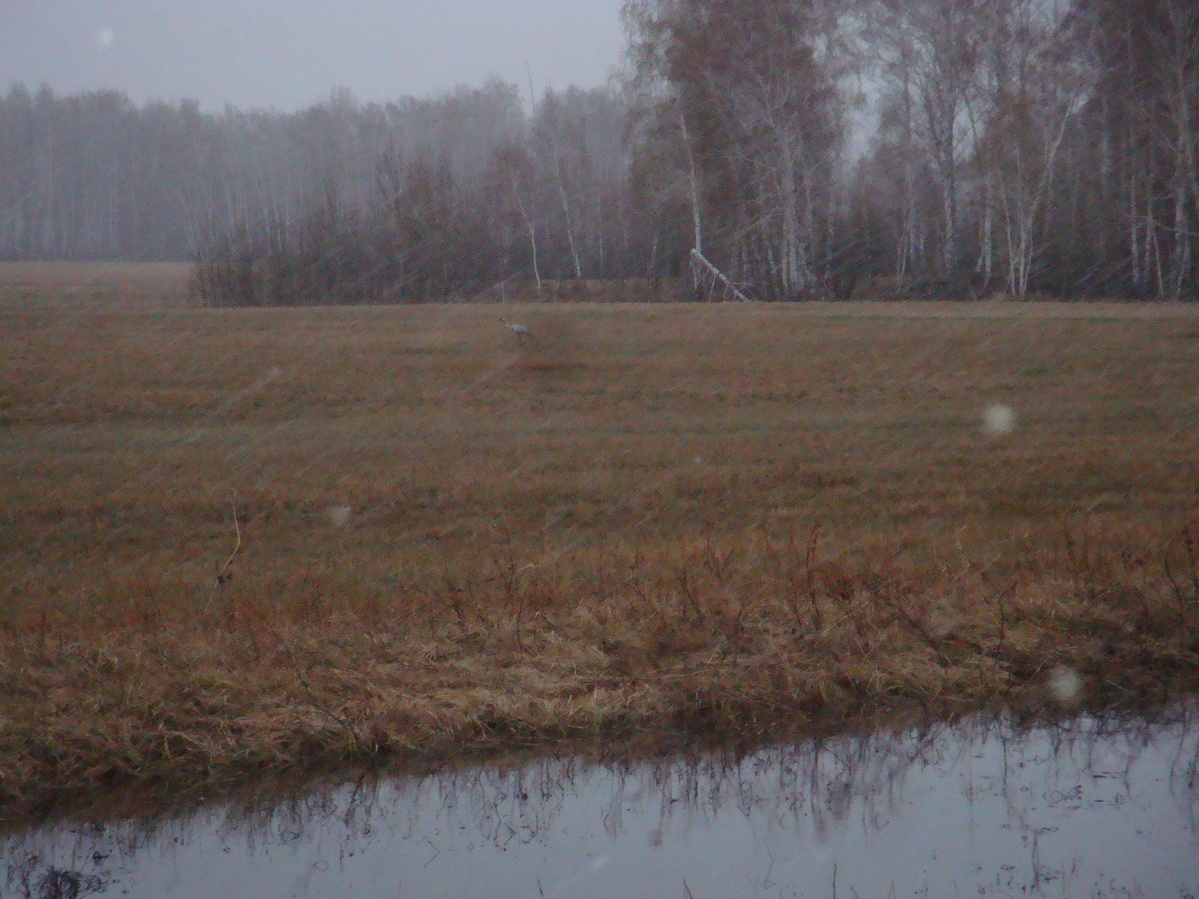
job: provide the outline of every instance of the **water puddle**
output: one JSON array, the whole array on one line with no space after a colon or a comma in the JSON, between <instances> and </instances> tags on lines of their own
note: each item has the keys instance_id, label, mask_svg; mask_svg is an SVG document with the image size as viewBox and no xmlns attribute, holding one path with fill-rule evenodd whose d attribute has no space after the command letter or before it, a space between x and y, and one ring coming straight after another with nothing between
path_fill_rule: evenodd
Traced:
<instances>
[{"instance_id":1,"label":"water puddle","mask_svg":"<svg viewBox=\"0 0 1199 899\"><path fill-rule=\"evenodd\" d=\"M265 808L212 807L181 816L99 825L60 824L0 840L0 893L16 897L280 897L777 897L1030 896L1178 897L1199 894L1199 704L1189 704L1151 722L1082 717L1058 725L1021 728L1009 719L976 718L957 725L773 747L740 757L715 755L605 767L562 759L341 786Z\"/></svg>"}]
</instances>

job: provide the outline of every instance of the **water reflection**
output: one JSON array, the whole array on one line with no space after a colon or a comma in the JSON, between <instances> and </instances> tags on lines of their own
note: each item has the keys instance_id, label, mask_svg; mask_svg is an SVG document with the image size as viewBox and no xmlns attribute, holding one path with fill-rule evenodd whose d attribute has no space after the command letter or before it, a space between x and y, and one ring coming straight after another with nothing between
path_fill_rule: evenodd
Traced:
<instances>
[{"instance_id":1,"label":"water reflection","mask_svg":"<svg viewBox=\"0 0 1199 899\"><path fill-rule=\"evenodd\" d=\"M1008 718L976 718L957 725L775 747L743 756L723 755L609 766L559 760L340 786L272 806L209 808L186 816L104 825L50 827L4 840L5 896L41 899L111 894L138 897L295 896L416 897L808 896L1199 896L1199 706L1193 702L1149 721L1084 716L1059 725L1023 728Z\"/></svg>"}]
</instances>

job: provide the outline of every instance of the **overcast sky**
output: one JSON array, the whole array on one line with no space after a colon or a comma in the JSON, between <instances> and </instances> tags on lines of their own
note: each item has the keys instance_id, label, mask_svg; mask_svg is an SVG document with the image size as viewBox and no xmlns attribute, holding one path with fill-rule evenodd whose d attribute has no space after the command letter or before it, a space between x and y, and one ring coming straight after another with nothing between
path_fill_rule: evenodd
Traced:
<instances>
[{"instance_id":1,"label":"overcast sky","mask_svg":"<svg viewBox=\"0 0 1199 899\"><path fill-rule=\"evenodd\" d=\"M287 0L0 0L0 89L20 80L33 90L44 81L61 94L109 87L125 92L134 100L197 98L206 109L220 110L227 101L243 109L272 107L292 111L324 98L335 88L349 88L362 102L437 93L461 84L478 86L492 73L526 88L530 71L536 91L575 84L586 87L603 84L622 58L623 42L618 0Z\"/></svg>"}]
</instances>

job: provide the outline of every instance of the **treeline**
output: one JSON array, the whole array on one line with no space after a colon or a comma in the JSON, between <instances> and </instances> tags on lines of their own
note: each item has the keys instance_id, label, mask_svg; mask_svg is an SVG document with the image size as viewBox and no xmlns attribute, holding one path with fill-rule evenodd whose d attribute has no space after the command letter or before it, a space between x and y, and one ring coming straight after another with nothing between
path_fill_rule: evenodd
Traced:
<instances>
[{"instance_id":1,"label":"treeline","mask_svg":"<svg viewBox=\"0 0 1199 899\"><path fill-rule=\"evenodd\" d=\"M245 112L202 113L194 103L134 105L124 95L107 91L60 98L44 87L34 95L18 84L0 99L0 257L15 259L198 259L197 285L205 301L217 304L312 303L431 299L469 294L509 278L543 279L612 278L644 273L655 252L653 237L643 240L629 195L626 107L620 92L605 89L546 92L529 115L515 86L493 81L480 88L460 88L441 97L362 105L344 92L299 113Z\"/></svg>"},{"instance_id":2,"label":"treeline","mask_svg":"<svg viewBox=\"0 0 1199 899\"><path fill-rule=\"evenodd\" d=\"M480 90L461 89L443 98L378 107L343 107L342 128L315 131L326 138L317 162L294 180L299 190L278 190L279 199L242 208L221 228L212 228L199 250L197 286L204 301L216 305L434 301L475 296L513 281L540 286L544 280L620 279L643 275L655 252L630 196L625 129L627 111L621 94L607 89L548 92L527 115L515 86L495 82ZM375 140L360 140L366 124Z\"/></svg>"},{"instance_id":3,"label":"treeline","mask_svg":"<svg viewBox=\"0 0 1199 899\"><path fill-rule=\"evenodd\" d=\"M642 152L656 148L659 172L672 172L676 206L685 199L692 211L695 244L761 297L851 296L864 279L876 295L951 297L989 293L1194 298L1197 292L1199 80L1199 4L1188 0L631 0L626 5ZM878 126L866 134L854 127L868 107Z\"/></svg>"},{"instance_id":4,"label":"treeline","mask_svg":"<svg viewBox=\"0 0 1199 899\"><path fill-rule=\"evenodd\" d=\"M498 81L435 98L362 105L343 93L300 113L204 113L190 103L137 106L111 91L65 98L16 86L0 99L0 255L12 258L196 258L201 298L216 305L418 301L468 297L514 285L533 291L544 281L686 277L690 264L701 286L734 287L758 299L1029 295L1195 299L1199 289L1199 3L1168 0L626 0L630 64L620 87L545 93L527 108L518 87Z\"/></svg>"}]
</instances>

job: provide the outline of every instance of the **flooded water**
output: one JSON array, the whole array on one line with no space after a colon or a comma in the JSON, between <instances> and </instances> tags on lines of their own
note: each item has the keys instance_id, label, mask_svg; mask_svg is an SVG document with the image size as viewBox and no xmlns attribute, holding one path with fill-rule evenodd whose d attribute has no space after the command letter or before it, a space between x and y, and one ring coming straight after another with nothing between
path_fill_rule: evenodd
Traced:
<instances>
[{"instance_id":1,"label":"flooded water","mask_svg":"<svg viewBox=\"0 0 1199 899\"><path fill-rule=\"evenodd\" d=\"M776 897L1029 896L1178 897L1199 895L1199 705L1191 703L1151 722L1082 717L1057 725L1024 729L1007 719L974 719L951 726L779 746L742 756L716 755L606 767L565 759L345 785L265 808L213 807L174 817L88 826L65 824L7 838L1 846L5 897L282 897Z\"/></svg>"}]
</instances>

